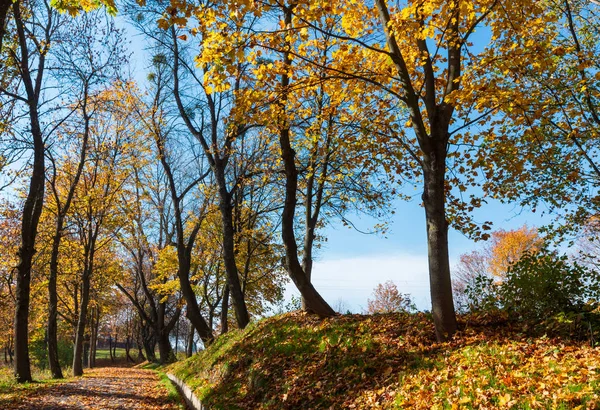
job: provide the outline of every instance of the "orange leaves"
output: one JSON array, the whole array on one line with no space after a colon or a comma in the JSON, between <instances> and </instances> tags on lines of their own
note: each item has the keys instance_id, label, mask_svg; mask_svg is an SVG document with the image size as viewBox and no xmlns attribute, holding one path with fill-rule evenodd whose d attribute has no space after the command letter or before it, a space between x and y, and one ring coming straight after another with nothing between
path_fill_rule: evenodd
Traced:
<instances>
[{"instance_id":1,"label":"orange leaves","mask_svg":"<svg viewBox=\"0 0 600 410\"><path fill-rule=\"evenodd\" d=\"M34 391L22 395L10 404L10 408L23 410L45 408L60 408L83 407L94 410L115 409L137 409L142 408L150 410L173 410L180 409L179 403L175 402L169 398L169 392L164 384L160 383L155 371L130 368L110 368L99 368L89 371L81 378L77 378L58 384L45 386Z\"/></svg>"},{"instance_id":2,"label":"orange leaves","mask_svg":"<svg viewBox=\"0 0 600 410\"><path fill-rule=\"evenodd\" d=\"M525 252L539 250L542 245L543 240L538 235L537 229L533 228L528 228L526 225L518 229L506 231L500 230L492 233L489 264L490 270L493 275L500 278L504 277L510 266L518 261Z\"/></svg>"}]
</instances>

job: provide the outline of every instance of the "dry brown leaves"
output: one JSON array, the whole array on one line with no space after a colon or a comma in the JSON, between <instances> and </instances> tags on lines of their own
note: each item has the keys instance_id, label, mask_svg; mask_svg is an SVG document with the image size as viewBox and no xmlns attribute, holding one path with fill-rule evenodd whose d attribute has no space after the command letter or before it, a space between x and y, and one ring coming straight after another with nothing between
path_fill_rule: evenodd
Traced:
<instances>
[{"instance_id":1,"label":"dry brown leaves","mask_svg":"<svg viewBox=\"0 0 600 410\"><path fill-rule=\"evenodd\" d=\"M129 368L107 367L87 371L83 377L72 379L65 383L57 384L31 392L31 394L15 397L11 403L0 403L6 408L24 410L60 409L64 410L87 409L134 409L163 410L179 409L179 404L169 401L166 387L160 384L156 373L151 370Z\"/></svg>"}]
</instances>

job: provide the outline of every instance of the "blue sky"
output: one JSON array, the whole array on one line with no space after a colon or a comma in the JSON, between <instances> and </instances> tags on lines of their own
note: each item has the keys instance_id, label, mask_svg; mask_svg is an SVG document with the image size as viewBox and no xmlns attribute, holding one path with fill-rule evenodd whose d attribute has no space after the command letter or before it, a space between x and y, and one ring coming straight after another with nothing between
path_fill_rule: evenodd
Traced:
<instances>
[{"instance_id":1,"label":"blue sky","mask_svg":"<svg viewBox=\"0 0 600 410\"><path fill-rule=\"evenodd\" d=\"M425 214L418 201L406 202L398 200L394 203L396 211L386 238L373 235L365 235L353 230L337 225L326 229L327 242L318 253L314 265L313 282L328 302L335 306L340 305L358 314L366 308L368 300L377 284L391 279L401 292L410 294L419 309L430 309ZM548 218L498 202L491 202L476 213L482 218L494 222L493 229L514 229L526 224L532 227L548 222ZM481 243L477 244L452 228L449 233L449 247L451 267L455 265L460 255L477 248ZM363 228L369 227L369 221L363 220L358 224ZM298 293L290 286L287 293L288 297Z\"/></svg>"}]
</instances>

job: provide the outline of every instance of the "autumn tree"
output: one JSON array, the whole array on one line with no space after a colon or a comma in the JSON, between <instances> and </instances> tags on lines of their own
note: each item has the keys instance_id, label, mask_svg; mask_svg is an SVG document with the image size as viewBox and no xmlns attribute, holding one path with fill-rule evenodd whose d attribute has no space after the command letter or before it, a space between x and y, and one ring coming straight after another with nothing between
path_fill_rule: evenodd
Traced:
<instances>
[{"instance_id":1,"label":"autumn tree","mask_svg":"<svg viewBox=\"0 0 600 410\"><path fill-rule=\"evenodd\" d=\"M93 153L85 164L73 203L72 221L76 228L83 252L83 267L81 275L81 293L74 354L73 371L74 375L81 375L83 371L82 366L84 338L88 315L91 283L95 267L95 260L98 250L112 242L116 227L121 223L116 213L120 193L129 177L130 167L128 166L134 159L132 155L136 137L138 136L135 119L121 98L116 97L113 93L119 93L119 88L105 91L106 96L112 95L114 100L94 121L92 134L90 140L90 149Z\"/></svg>"},{"instance_id":2,"label":"autumn tree","mask_svg":"<svg viewBox=\"0 0 600 410\"><path fill-rule=\"evenodd\" d=\"M58 81L69 81L71 85L74 113L60 128L60 140L52 149L60 156L50 153L51 173L49 185L56 221L53 239L48 283L49 303L48 328L48 356L50 369L54 378L63 378L58 360L57 335L57 302L56 287L58 271L60 240L62 236L66 217L68 213L86 161L89 140L95 114L102 110L101 91L116 79L124 56L121 48L122 38L111 21L105 22L106 16L99 12L91 12L71 21L57 36L57 45L54 52L61 62L61 68L55 73ZM78 159L70 161L69 155L70 151L79 151ZM58 173L63 174L67 181L57 182ZM68 161L60 161L61 154L66 157Z\"/></svg>"},{"instance_id":3,"label":"autumn tree","mask_svg":"<svg viewBox=\"0 0 600 410\"><path fill-rule=\"evenodd\" d=\"M161 294L156 287L176 278L177 265L163 275L159 272L160 255L167 249L171 249L174 233L170 202L170 195L165 174L151 159L147 159L143 165L139 163L134 166L131 186L123 200L124 207L121 211L127 216L127 220L118 237L124 252L122 256L129 276L121 283L116 284L136 310L143 325L151 328L153 332L146 332L143 344L148 360L156 361L152 339L157 340L161 363L167 363L176 360L170 341L170 335L178 321L182 310L178 295ZM152 156L151 150L137 158Z\"/></svg>"},{"instance_id":4,"label":"autumn tree","mask_svg":"<svg viewBox=\"0 0 600 410\"><path fill-rule=\"evenodd\" d=\"M56 12L49 8L47 3L38 1L28 2L17 1L11 4L13 20L18 46L16 52L12 53L5 60L7 65L18 67L19 81L10 85L10 89L2 88L0 92L4 99L13 99L19 103L27 124L22 131L28 146L33 152L28 190L22 213L21 236L15 291L16 297L15 328L15 362L14 373L18 382L28 382L32 380L29 360L28 339L28 327L32 262L35 251L35 243L44 197L45 173L45 142L53 128L42 127L41 123L48 104L44 91L48 85L46 73L49 49L61 20ZM4 25L1 32L4 34Z\"/></svg>"},{"instance_id":5,"label":"autumn tree","mask_svg":"<svg viewBox=\"0 0 600 410\"><path fill-rule=\"evenodd\" d=\"M386 281L385 283L377 285L373 292L372 299L368 299L367 314L384 313L398 313L409 312L415 310L414 304L411 299L409 294L404 294L400 293L395 283L391 281Z\"/></svg>"}]
</instances>

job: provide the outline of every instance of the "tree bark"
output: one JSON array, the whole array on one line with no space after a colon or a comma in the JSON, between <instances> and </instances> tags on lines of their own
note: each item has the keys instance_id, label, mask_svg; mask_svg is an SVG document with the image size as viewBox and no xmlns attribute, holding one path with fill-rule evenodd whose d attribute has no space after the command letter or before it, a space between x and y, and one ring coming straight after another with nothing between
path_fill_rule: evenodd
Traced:
<instances>
[{"instance_id":1,"label":"tree bark","mask_svg":"<svg viewBox=\"0 0 600 410\"><path fill-rule=\"evenodd\" d=\"M294 222L297 199L298 173L295 163L295 152L291 146L291 132L287 118L282 118L279 133L280 150L285 170L285 196L281 222L282 230L282 239L285 250L285 264L289 275L301 294L307 309L322 317L335 316L335 312L313 286L302 267L298 258L298 247L295 236L294 227ZM288 88L290 84L290 76L286 71L281 77L282 96L281 101L282 108L284 112L287 101ZM292 26L292 7L284 7L285 23L287 28ZM283 54L283 64L287 67L291 66L290 53L286 50Z\"/></svg>"},{"instance_id":2,"label":"tree bark","mask_svg":"<svg viewBox=\"0 0 600 410\"><path fill-rule=\"evenodd\" d=\"M238 326L241 329L245 328L249 322L249 315L241 287L235 254L235 238L233 222L233 208L231 200L231 194L228 192L224 172L224 165L221 164L222 160L217 160L218 164L213 170L219 186L219 208L221 213L223 229L223 257L225 268L227 275L227 282L229 289Z\"/></svg>"},{"instance_id":3,"label":"tree bark","mask_svg":"<svg viewBox=\"0 0 600 410\"><path fill-rule=\"evenodd\" d=\"M34 151L33 166L27 197L24 204L23 210L21 232L21 244L18 252L19 260L17 271L15 294L16 298L14 330L14 352L15 356L14 367L14 376L19 383L32 381L29 357L28 340L28 325L32 261L35 253L35 242L44 199L45 177L45 149L43 135L40 125L38 109L38 100L40 92L37 80L41 80L44 69L44 56L40 56L35 88L30 75L27 42L20 11L20 1L15 1L12 6L20 45L21 55L20 67L23 83L26 89L29 108L30 125Z\"/></svg>"},{"instance_id":4,"label":"tree bark","mask_svg":"<svg viewBox=\"0 0 600 410\"><path fill-rule=\"evenodd\" d=\"M60 213L57 216L55 235L53 239L50 264L50 272L48 284L49 307L47 327L48 335L48 358L50 371L53 379L63 379L62 369L59 362L58 353L57 318L58 312L57 308L58 304L57 289L58 263L59 248L60 240L58 239L62 234L63 219Z\"/></svg>"},{"instance_id":5,"label":"tree bark","mask_svg":"<svg viewBox=\"0 0 600 410\"><path fill-rule=\"evenodd\" d=\"M223 294L221 310L220 314L221 334L224 334L228 332L228 324L229 302L229 289L230 289L228 285L226 285L223 290Z\"/></svg>"},{"instance_id":6,"label":"tree bark","mask_svg":"<svg viewBox=\"0 0 600 410\"><path fill-rule=\"evenodd\" d=\"M446 340L456 331L457 327L453 300L448 250L448 226L445 213L445 147L444 152L440 150L433 155L425 157L424 176L424 187L423 200L426 216L430 289L432 308L437 340Z\"/></svg>"},{"instance_id":7,"label":"tree bark","mask_svg":"<svg viewBox=\"0 0 600 410\"><path fill-rule=\"evenodd\" d=\"M73 376L81 376L83 373L83 352L85 332L90 295L91 278L93 267L95 248L95 244L97 231L94 233L88 233L92 236L89 240L88 247L85 252L85 264L82 276L82 285L80 302L79 315L77 326L74 350L73 369Z\"/></svg>"},{"instance_id":8,"label":"tree bark","mask_svg":"<svg viewBox=\"0 0 600 410\"><path fill-rule=\"evenodd\" d=\"M193 354L194 334L195 331L193 326L190 326L190 330L188 334L187 342L186 347L186 357L190 358Z\"/></svg>"},{"instance_id":9,"label":"tree bark","mask_svg":"<svg viewBox=\"0 0 600 410\"><path fill-rule=\"evenodd\" d=\"M77 325L75 344L74 348L73 371L73 376L81 376L83 373L83 354L86 320L89 301L90 285L89 274L84 274L83 278L81 299L80 302L80 312Z\"/></svg>"}]
</instances>

